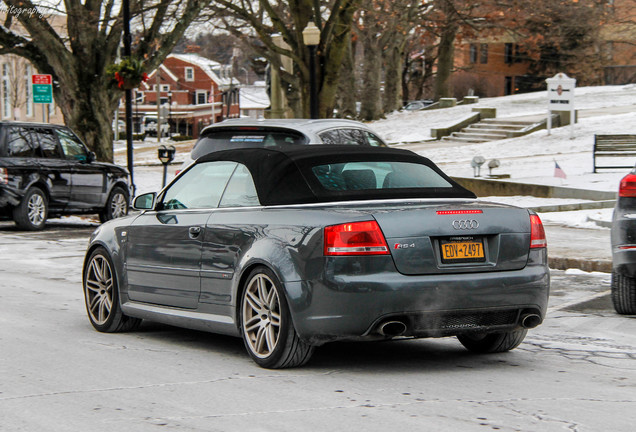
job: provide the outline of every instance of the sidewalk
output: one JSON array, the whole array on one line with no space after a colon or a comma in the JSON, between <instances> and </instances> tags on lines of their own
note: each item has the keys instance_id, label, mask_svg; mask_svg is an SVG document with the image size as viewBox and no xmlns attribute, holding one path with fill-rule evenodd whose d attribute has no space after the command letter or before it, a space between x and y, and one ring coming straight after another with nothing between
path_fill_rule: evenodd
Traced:
<instances>
[{"instance_id":1,"label":"sidewalk","mask_svg":"<svg viewBox=\"0 0 636 432\"><path fill-rule=\"evenodd\" d=\"M590 272L592 271L610 273L612 266L610 239L610 230L602 230L566 227L560 225L544 224L547 239L549 268L563 270L574 268Z\"/></svg>"}]
</instances>

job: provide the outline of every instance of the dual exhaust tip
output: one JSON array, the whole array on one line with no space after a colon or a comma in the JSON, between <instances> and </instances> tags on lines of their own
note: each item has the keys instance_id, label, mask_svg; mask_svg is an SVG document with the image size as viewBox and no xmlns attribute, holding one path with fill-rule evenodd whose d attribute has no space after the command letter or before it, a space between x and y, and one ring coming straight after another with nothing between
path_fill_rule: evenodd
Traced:
<instances>
[{"instance_id":1,"label":"dual exhaust tip","mask_svg":"<svg viewBox=\"0 0 636 432\"><path fill-rule=\"evenodd\" d=\"M378 328L378 332L382 335L392 337L403 335L407 330L407 325L403 321L393 320L382 323ZM540 315L533 313L526 313L521 316L520 321L521 326L526 329L531 329L539 326L542 322Z\"/></svg>"},{"instance_id":2,"label":"dual exhaust tip","mask_svg":"<svg viewBox=\"0 0 636 432\"><path fill-rule=\"evenodd\" d=\"M531 329L536 327L541 324L542 320L540 316L538 314L532 313L529 313L522 315L520 323L523 328L527 329Z\"/></svg>"}]
</instances>

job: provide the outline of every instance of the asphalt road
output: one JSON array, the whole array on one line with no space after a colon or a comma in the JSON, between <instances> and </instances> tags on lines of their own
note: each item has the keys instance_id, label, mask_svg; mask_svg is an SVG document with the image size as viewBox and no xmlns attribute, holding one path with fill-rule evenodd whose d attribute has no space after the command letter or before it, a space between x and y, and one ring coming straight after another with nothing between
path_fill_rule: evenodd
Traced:
<instances>
[{"instance_id":1,"label":"asphalt road","mask_svg":"<svg viewBox=\"0 0 636 432\"><path fill-rule=\"evenodd\" d=\"M319 348L309 364L296 370L262 370L249 360L240 339L146 323L135 333L105 334L95 332L87 320L83 302L80 271L88 235L95 226L53 224L40 233L17 232L9 222L0 225L0 431L293 431L394 431L632 431L636 406L636 318L615 315L608 300L609 274L553 271L549 314L543 325L531 331L523 344L511 353L478 356L467 351L454 339L405 340L376 343L336 343Z\"/></svg>"}]
</instances>

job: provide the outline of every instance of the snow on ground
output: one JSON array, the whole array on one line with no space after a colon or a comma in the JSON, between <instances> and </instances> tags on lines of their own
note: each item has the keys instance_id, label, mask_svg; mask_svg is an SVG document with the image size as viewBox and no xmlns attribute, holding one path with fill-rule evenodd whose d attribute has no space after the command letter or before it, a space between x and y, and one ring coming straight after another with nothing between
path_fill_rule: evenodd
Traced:
<instances>
[{"instance_id":1,"label":"snow on ground","mask_svg":"<svg viewBox=\"0 0 636 432\"><path fill-rule=\"evenodd\" d=\"M630 169L608 169L593 173L592 151L595 134L636 134L636 84L619 86L589 87L576 88L574 106L579 112L579 120L573 129L569 126L552 129L550 136L544 129L522 137L477 144L460 144L431 141L430 132L432 128L446 127L456 123L469 115L474 107L488 107L497 108L497 118L510 118L547 113L547 97L545 91L504 97L482 99L476 104L437 110L393 113L383 120L372 122L371 127L391 143L397 143L397 147L408 148L433 160L449 175L460 177L473 177L474 173L471 163L474 156L482 156L487 160L498 159L501 167L494 169L492 174L510 174L509 181L613 192L617 190L619 181ZM579 227L600 228L592 220L610 221L612 209L604 209L541 214L542 221ZM538 199L534 197L487 197L488 200L530 207L569 203L573 200L547 199ZM567 179L554 177L555 161L565 171ZM482 176L488 174L487 161L481 171ZM631 165L636 159L632 161L621 160L622 164ZM610 159L602 159L606 164Z\"/></svg>"}]
</instances>

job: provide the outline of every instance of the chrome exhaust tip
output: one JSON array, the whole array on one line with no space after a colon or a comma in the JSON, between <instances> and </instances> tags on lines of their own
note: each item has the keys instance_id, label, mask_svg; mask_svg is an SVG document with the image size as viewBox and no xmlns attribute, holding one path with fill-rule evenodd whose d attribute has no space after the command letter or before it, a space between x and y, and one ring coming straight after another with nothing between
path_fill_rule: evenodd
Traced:
<instances>
[{"instance_id":1,"label":"chrome exhaust tip","mask_svg":"<svg viewBox=\"0 0 636 432\"><path fill-rule=\"evenodd\" d=\"M521 326L527 329L531 329L536 327L541 324L542 321L540 316L536 314L526 314L521 317Z\"/></svg>"},{"instance_id":2,"label":"chrome exhaust tip","mask_svg":"<svg viewBox=\"0 0 636 432\"><path fill-rule=\"evenodd\" d=\"M387 336L399 336L405 333L407 329L407 327L405 323L401 321L387 321L380 325L378 330L380 334Z\"/></svg>"}]
</instances>

